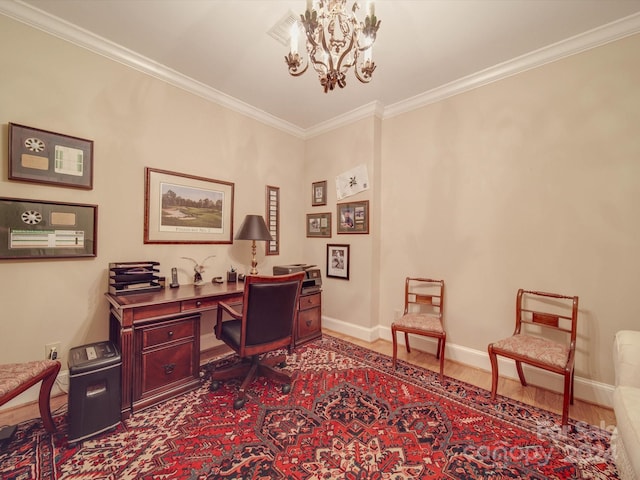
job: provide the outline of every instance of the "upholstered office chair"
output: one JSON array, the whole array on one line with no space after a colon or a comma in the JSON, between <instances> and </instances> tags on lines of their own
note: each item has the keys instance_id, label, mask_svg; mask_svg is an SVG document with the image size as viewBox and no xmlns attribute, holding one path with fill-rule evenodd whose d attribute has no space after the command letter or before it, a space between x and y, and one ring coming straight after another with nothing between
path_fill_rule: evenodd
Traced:
<instances>
[{"instance_id":1,"label":"upholstered office chair","mask_svg":"<svg viewBox=\"0 0 640 480\"><path fill-rule=\"evenodd\" d=\"M261 359L262 354L286 347L291 350L293 343L293 327L298 308L298 304L304 272L298 272L290 275L274 276L247 276L245 279L242 314L224 302L219 303L215 331L216 337L235 350L242 361L235 365L211 372L211 391L218 390L221 380L245 376L234 404L235 409L242 408L246 401L246 388L257 375L263 375L283 385L283 393L288 393L291 388L292 378L290 374L274 368L276 366L285 367L286 354ZM231 320L222 320L225 313L231 316Z\"/></svg>"},{"instance_id":2,"label":"upholstered office chair","mask_svg":"<svg viewBox=\"0 0 640 480\"><path fill-rule=\"evenodd\" d=\"M574 365L577 331L578 297L519 289L517 293L515 330L512 336L487 345L492 368L492 382L491 399L495 400L498 381L498 370L497 355L515 360L517 372L522 385L527 385L522 367L522 363L562 375L564 379L564 392L562 412L562 425L567 425L568 419L569 403L573 404Z\"/></svg>"},{"instance_id":3,"label":"upholstered office chair","mask_svg":"<svg viewBox=\"0 0 640 480\"><path fill-rule=\"evenodd\" d=\"M407 352L410 353L409 334L412 334L435 338L438 340L436 355L440 360L440 381L443 382L444 378L443 374L445 353L446 333L444 329L444 281L422 278L407 277L405 281L405 293L404 312L401 318L391 324L393 342L393 367L396 368L397 360L397 332L404 332L405 343Z\"/></svg>"}]
</instances>

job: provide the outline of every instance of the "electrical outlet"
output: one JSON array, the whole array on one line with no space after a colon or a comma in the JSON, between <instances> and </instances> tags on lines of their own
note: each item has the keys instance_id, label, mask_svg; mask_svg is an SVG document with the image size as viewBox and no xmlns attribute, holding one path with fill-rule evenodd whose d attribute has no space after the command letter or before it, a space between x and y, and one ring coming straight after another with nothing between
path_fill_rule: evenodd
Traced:
<instances>
[{"instance_id":1,"label":"electrical outlet","mask_svg":"<svg viewBox=\"0 0 640 480\"><path fill-rule=\"evenodd\" d=\"M45 345L45 359L49 359L60 360L61 356L61 342L50 343Z\"/></svg>"}]
</instances>

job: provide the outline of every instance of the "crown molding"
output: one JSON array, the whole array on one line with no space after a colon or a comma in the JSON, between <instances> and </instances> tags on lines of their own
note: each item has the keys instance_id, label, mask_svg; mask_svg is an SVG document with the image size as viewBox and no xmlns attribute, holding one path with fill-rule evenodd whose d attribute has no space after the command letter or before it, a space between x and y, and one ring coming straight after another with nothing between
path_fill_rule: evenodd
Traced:
<instances>
[{"instance_id":1,"label":"crown molding","mask_svg":"<svg viewBox=\"0 0 640 480\"><path fill-rule=\"evenodd\" d=\"M14 1L0 0L0 13L40 30L127 66L208 100L300 138L304 138L305 130L226 94L201 83L161 64L114 43L93 33L44 12L18 0Z\"/></svg>"},{"instance_id":2,"label":"crown molding","mask_svg":"<svg viewBox=\"0 0 640 480\"><path fill-rule=\"evenodd\" d=\"M623 38L640 32L640 13L638 13L556 43L457 80L402 101L385 107L383 118L387 119L485 85L561 59Z\"/></svg>"},{"instance_id":3,"label":"crown molding","mask_svg":"<svg viewBox=\"0 0 640 480\"><path fill-rule=\"evenodd\" d=\"M0 12L16 20L130 67L208 100L302 139L310 138L370 116L387 119L499 80L620 39L640 32L640 13L635 14L494 66L407 99L385 107L381 102L375 101L307 129L303 129L226 94L194 80L176 71L65 21L50 15L20 1L0 0Z\"/></svg>"},{"instance_id":4,"label":"crown molding","mask_svg":"<svg viewBox=\"0 0 640 480\"><path fill-rule=\"evenodd\" d=\"M344 126L366 118L376 117L381 118L383 117L384 107L380 101L373 101L339 116L311 127L305 131L305 138L311 138L327 132Z\"/></svg>"}]
</instances>

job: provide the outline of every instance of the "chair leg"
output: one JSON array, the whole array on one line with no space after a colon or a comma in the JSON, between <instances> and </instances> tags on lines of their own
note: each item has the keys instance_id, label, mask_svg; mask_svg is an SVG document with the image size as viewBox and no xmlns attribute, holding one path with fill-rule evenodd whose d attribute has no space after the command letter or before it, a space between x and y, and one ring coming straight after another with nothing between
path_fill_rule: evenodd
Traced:
<instances>
[{"instance_id":1,"label":"chair leg","mask_svg":"<svg viewBox=\"0 0 640 480\"><path fill-rule=\"evenodd\" d=\"M524 374L522 366L522 362L516 361L516 367L517 371L520 381L523 386L527 386L527 383Z\"/></svg>"},{"instance_id":2,"label":"chair leg","mask_svg":"<svg viewBox=\"0 0 640 480\"><path fill-rule=\"evenodd\" d=\"M43 380L40 388L39 399L39 408L41 417L46 431L53 434L56 430L56 427L52 417L50 406L50 397L52 388L55 383L60 367L60 362L55 365L48 368L47 376Z\"/></svg>"},{"instance_id":3,"label":"chair leg","mask_svg":"<svg viewBox=\"0 0 640 480\"><path fill-rule=\"evenodd\" d=\"M440 359L440 353L442 341L441 338L438 338L438 340L436 352L436 359Z\"/></svg>"},{"instance_id":4,"label":"chair leg","mask_svg":"<svg viewBox=\"0 0 640 480\"><path fill-rule=\"evenodd\" d=\"M572 370L571 377L571 381L570 385L571 389L570 402L573 406L574 402L574 378L575 370Z\"/></svg>"},{"instance_id":5,"label":"chair leg","mask_svg":"<svg viewBox=\"0 0 640 480\"><path fill-rule=\"evenodd\" d=\"M258 361L258 369L257 376L263 376L283 385L283 393L289 393L290 389L291 388L285 388L288 384L290 386L293 380L291 375L275 368L277 366L283 366L285 364L286 356L281 354L280 356L267 359L266 360Z\"/></svg>"},{"instance_id":6,"label":"chair leg","mask_svg":"<svg viewBox=\"0 0 640 480\"><path fill-rule=\"evenodd\" d=\"M492 401L495 400L497 390L498 382L498 365L496 355L493 351L492 344L488 345L488 351L490 359L491 365L492 375L491 398Z\"/></svg>"},{"instance_id":7,"label":"chair leg","mask_svg":"<svg viewBox=\"0 0 640 480\"><path fill-rule=\"evenodd\" d=\"M404 332L405 342L406 347L406 351L409 353L411 353L410 345L409 341L409 337L408 332Z\"/></svg>"},{"instance_id":8,"label":"chair leg","mask_svg":"<svg viewBox=\"0 0 640 480\"><path fill-rule=\"evenodd\" d=\"M572 397L572 385L573 373L565 373L564 378L564 392L563 397L562 420L562 425L568 425L568 418L570 398Z\"/></svg>"},{"instance_id":9,"label":"chair leg","mask_svg":"<svg viewBox=\"0 0 640 480\"><path fill-rule=\"evenodd\" d=\"M214 370L210 371L210 377L212 382L217 381L217 382L246 376L249 371L251 366L250 362L245 359L233 365L218 370Z\"/></svg>"},{"instance_id":10,"label":"chair leg","mask_svg":"<svg viewBox=\"0 0 640 480\"><path fill-rule=\"evenodd\" d=\"M392 325L391 331L392 335L393 348L392 361L392 366L395 370L396 369L397 363L397 332L395 326L396 325Z\"/></svg>"},{"instance_id":11,"label":"chair leg","mask_svg":"<svg viewBox=\"0 0 640 480\"><path fill-rule=\"evenodd\" d=\"M251 363L251 366L239 389L238 395L234 403L234 409L239 409L243 407L246 402L246 390L248 386L253 380L256 376L258 369L257 357L254 357Z\"/></svg>"},{"instance_id":12,"label":"chair leg","mask_svg":"<svg viewBox=\"0 0 640 480\"><path fill-rule=\"evenodd\" d=\"M445 349L446 337L444 337L438 340L438 355L440 359L440 380L441 384L444 384L444 376L443 371L444 371Z\"/></svg>"}]
</instances>

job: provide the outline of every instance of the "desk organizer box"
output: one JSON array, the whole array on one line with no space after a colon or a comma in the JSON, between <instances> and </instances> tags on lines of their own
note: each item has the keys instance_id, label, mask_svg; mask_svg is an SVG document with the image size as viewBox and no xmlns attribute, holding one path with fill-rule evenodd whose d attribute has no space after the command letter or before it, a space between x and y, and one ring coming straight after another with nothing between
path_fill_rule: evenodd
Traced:
<instances>
[{"instance_id":1,"label":"desk organizer box","mask_svg":"<svg viewBox=\"0 0 640 480\"><path fill-rule=\"evenodd\" d=\"M155 291L162 289L159 280L159 262L150 261L146 262L122 262L109 264L109 293L115 295L121 295L139 293L145 293Z\"/></svg>"}]
</instances>

